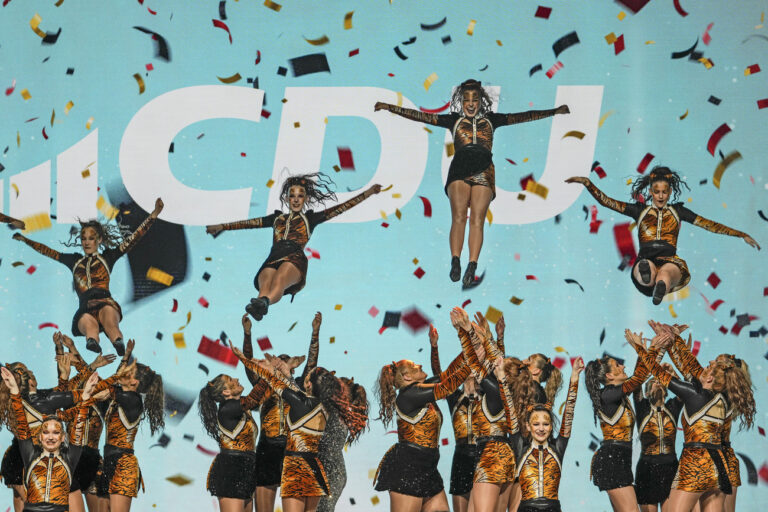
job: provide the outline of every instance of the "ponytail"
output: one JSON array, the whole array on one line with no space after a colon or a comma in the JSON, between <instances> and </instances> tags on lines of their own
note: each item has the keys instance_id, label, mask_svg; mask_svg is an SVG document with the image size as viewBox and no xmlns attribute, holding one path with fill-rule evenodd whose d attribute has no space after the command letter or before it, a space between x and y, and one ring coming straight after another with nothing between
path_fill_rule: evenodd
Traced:
<instances>
[{"instance_id":1,"label":"ponytail","mask_svg":"<svg viewBox=\"0 0 768 512\"><path fill-rule=\"evenodd\" d=\"M553 365L550 359L543 354L538 353L533 355L534 363L541 371L539 382L546 382L545 393L548 403L553 404L556 396L560 389L561 389L563 380L561 371Z\"/></svg>"},{"instance_id":2,"label":"ponytail","mask_svg":"<svg viewBox=\"0 0 768 512\"><path fill-rule=\"evenodd\" d=\"M367 427L368 420L367 409L355 406L346 398L342 383L333 373L322 367L316 367L309 375L313 394L321 400L326 410L335 412L346 427L349 433L347 442L351 443L357 440Z\"/></svg>"},{"instance_id":3,"label":"ponytail","mask_svg":"<svg viewBox=\"0 0 768 512\"><path fill-rule=\"evenodd\" d=\"M223 392L225 385L225 375L221 374L207 383L205 387L200 390L198 404L198 413L206 431L214 440L219 441L218 418L217 419L218 409L218 404L224 400Z\"/></svg>"},{"instance_id":4,"label":"ponytail","mask_svg":"<svg viewBox=\"0 0 768 512\"><path fill-rule=\"evenodd\" d=\"M716 374L714 389L718 387L717 392L721 390L725 392L733 410L734 417L740 417L740 430L745 429L750 429L753 425L756 412L756 406L753 392L749 381L742 370L738 368L731 362L727 363L717 363L716 370L717 373L722 373L722 377Z\"/></svg>"},{"instance_id":5,"label":"ponytail","mask_svg":"<svg viewBox=\"0 0 768 512\"><path fill-rule=\"evenodd\" d=\"M601 404L601 391L606 382L606 374L610 372L608 358L600 359L599 358L589 362L586 366L584 373L585 375L585 384L592 402L594 418L595 423L597 423L597 419Z\"/></svg>"},{"instance_id":6,"label":"ponytail","mask_svg":"<svg viewBox=\"0 0 768 512\"><path fill-rule=\"evenodd\" d=\"M144 408L146 416L149 420L151 434L154 434L165 426L164 415L164 396L163 383L161 375L155 372L148 366L138 363L137 362L136 377L139 381L138 392L145 394L145 399Z\"/></svg>"},{"instance_id":7,"label":"ponytail","mask_svg":"<svg viewBox=\"0 0 768 512\"><path fill-rule=\"evenodd\" d=\"M394 416L395 402L397 396L395 388L396 383L397 369L397 364L393 362L381 368L380 374L375 387L375 393L380 403L379 416L377 419L381 419L385 427L389 426Z\"/></svg>"}]
</instances>

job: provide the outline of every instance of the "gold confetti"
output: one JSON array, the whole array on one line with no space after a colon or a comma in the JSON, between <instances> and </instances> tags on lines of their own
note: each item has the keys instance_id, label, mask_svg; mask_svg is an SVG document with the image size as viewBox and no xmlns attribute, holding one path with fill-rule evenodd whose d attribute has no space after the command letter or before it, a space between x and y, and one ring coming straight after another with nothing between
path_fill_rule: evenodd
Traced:
<instances>
[{"instance_id":1,"label":"gold confetti","mask_svg":"<svg viewBox=\"0 0 768 512\"><path fill-rule=\"evenodd\" d=\"M342 304L336 304L333 309L338 311L342 309Z\"/></svg>"},{"instance_id":2,"label":"gold confetti","mask_svg":"<svg viewBox=\"0 0 768 512\"><path fill-rule=\"evenodd\" d=\"M682 300L688 298L690 295L690 291L688 285L686 287L677 291L668 294L664 296L664 301L670 301L670 302Z\"/></svg>"},{"instance_id":3,"label":"gold confetti","mask_svg":"<svg viewBox=\"0 0 768 512\"><path fill-rule=\"evenodd\" d=\"M335 172L340 172L341 170L340 166L336 165L333 165L333 168Z\"/></svg>"},{"instance_id":4,"label":"gold confetti","mask_svg":"<svg viewBox=\"0 0 768 512\"><path fill-rule=\"evenodd\" d=\"M191 320L191 315L192 317L191 311L189 311L188 310L186 323L182 326L177 329L180 331L186 328L186 326L188 326Z\"/></svg>"},{"instance_id":5,"label":"gold confetti","mask_svg":"<svg viewBox=\"0 0 768 512\"><path fill-rule=\"evenodd\" d=\"M380 501L381 500L377 497L379 496L374 496L370 498L373 505L377 505Z\"/></svg>"},{"instance_id":6,"label":"gold confetti","mask_svg":"<svg viewBox=\"0 0 768 512\"><path fill-rule=\"evenodd\" d=\"M143 80L143 79L139 73L135 73L133 76L139 86L139 94L143 94L145 91L145 84Z\"/></svg>"},{"instance_id":7,"label":"gold confetti","mask_svg":"<svg viewBox=\"0 0 768 512\"><path fill-rule=\"evenodd\" d=\"M445 143L446 155L449 157L453 156L455 152L455 150L454 143L450 142L452 143Z\"/></svg>"},{"instance_id":8,"label":"gold confetti","mask_svg":"<svg viewBox=\"0 0 768 512\"><path fill-rule=\"evenodd\" d=\"M186 345L184 335L182 332L175 332L177 333L173 333L173 338L175 346L178 349L186 348Z\"/></svg>"},{"instance_id":9,"label":"gold confetti","mask_svg":"<svg viewBox=\"0 0 768 512\"><path fill-rule=\"evenodd\" d=\"M626 185L631 185L633 181L630 177L628 180L627 178Z\"/></svg>"},{"instance_id":10,"label":"gold confetti","mask_svg":"<svg viewBox=\"0 0 768 512\"><path fill-rule=\"evenodd\" d=\"M412 264L416 264L414 265L418 264L419 260L418 258L413 258L412 262L414 263Z\"/></svg>"},{"instance_id":11,"label":"gold confetti","mask_svg":"<svg viewBox=\"0 0 768 512\"><path fill-rule=\"evenodd\" d=\"M490 209L488 209L486 214L486 218L488 221L489 225L492 225L493 221L493 215Z\"/></svg>"},{"instance_id":12,"label":"gold confetti","mask_svg":"<svg viewBox=\"0 0 768 512\"><path fill-rule=\"evenodd\" d=\"M622 11L617 15L617 18L621 21L626 17L626 13Z\"/></svg>"},{"instance_id":13,"label":"gold confetti","mask_svg":"<svg viewBox=\"0 0 768 512\"><path fill-rule=\"evenodd\" d=\"M677 318L678 315L675 312L672 304L669 304L669 311L672 317L673 318Z\"/></svg>"},{"instance_id":14,"label":"gold confetti","mask_svg":"<svg viewBox=\"0 0 768 512\"><path fill-rule=\"evenodd\" d=\"M305 41L310 44L315 46L319 46L324 45L330 42L330 41L327 35L324 35L319 38L315 39L310 39L304 38Z\"/></svg>"},{"instance_id":15,"label":"gold confetti","mask_svg":"<svg viewBox=\"0 0 768 512\"><path fill-rule=\"evenodd\" d=\"M502 42L500 40L496 40L497 45L499 46L503 46Z\"/></svg>"},{"instance_id":16,"label":"gold confetti","mask_svg":"<svg viewBox=\"0 0 768 512\"><path fill-rule=\"evenodd\" d=\"M559 408L558 412L560 416L562 416L565 405L566 405L567 401L564 401L559 407Z\"/></svg>"},{"instance_id":17,"label":"gold confetti","mask_svg":"<svg viewBox=\"0 0 768 512\"><path fill-rule=\"evenodd\" d=\"M174 277L171 275L157 268L150 266L146 273L146 278L152 281L168 286L172 284Z\"/></svg>"},{"instance_id":18,"label":"gold confetti","mask_svg":"<svg viewBox=\"0 0 768 512\"><path fill-rule=\"evenodd\" d=\"M564 353L568 354L568 352L564 347L560 346L556 346L555 349L555 351L560 353Z\"/></svg>"},{"instance_id":19,"label":"gold confetti","mask_svg":"<svg viewBox=\"0 0 768 512\"><path fill-rule=\"evenodd\" d=\"M433 133L431 129L430 129L425 126L422 128L429 133Z\"/></svg>"},{"instance_id":20,"label":"gold confetti","mask_svg":"<svg viewBox=\"0 0 768 512\"><path fill-rule=\"evenodd\" d=\"M402 215L399 209L396 208L395 213L395 214L399 221L401 219Z\"/></svg>"},{"instance_id":21,"label":"gold confetti","mask_svg":"<svg viewBox=\"0 0 768 512\"><path fill-rule=\"evenodd\" d=\"M382 218L386 220L388 218L386 212L382 210L380 210L380 214Z\"/></svg>"},{"instance_id":22,"label":"gold confetti","mask_svg":"<svg viewBox=\"0 0 768 512\"><path fill-rule=\"evenodd\" d=\"M331 336L333 337L330 337L329 342L331 344L335 343L335 336Z\"/></svg>"},{"instance_id":23,"label":"gold confetti","mask_svg":"<svg viewBox=\"0 0 768 512\"><path fill-rule=\"evenodd\" d=\"M15 183L11 183L12 188L13 188L16 193L16 196L14 197L18 198L20 193L20 191L18 185Z\"/></svg>"},{"instance_id":24,"label":"gold confetti","mask_svg":"<svg viewBox=\"0 0 768 512\"><path fill-rule=\"evenodd\" d=\"M403 101L403 96L401 92L399 91L395 94L397 94L397 100L396 104L398 107L402 107Z\"/></svg>"},{"instance_id":25,"label":"gold confetti","mask_svg":"<svg viewBox=\"0 0 768 512\"><path fill-rule=\"evenodd\" d=\"M655 41L651 40L649 40L645 42L646 45L655 44Z\"/></svg>"},{"instance_id":26,"label":"gold confetti","mask_svg":"<svg viewBox=\"0 0 768 512\"><path fill-rule=\"evenodd\" d=\"M582 131L572 130L568 132L561 138L563 139L567 137L571 137L578 138L579 140L583 139L585 135Z\"/></svg>"},{"instance_id":27,"label":"gold confetti","mask_svg":"<svg viewBox=\"0 0 768 512\"><path fill-rule=\"evenodd\" d=\"M402 194L400 193L393 193L392 196L394 198L401 198L402 196Z\"/></svg>"},{"instance_id":28,"label":"gold confetti","mask_svg":"<svg viewBox=\"0 0 768 512\"><path fill-rule=\"evenodd\" d=\"M368 470L368 478L372 480L373 479L375 478L377 471L377 469L375 468Z\"/></svg>"},{"instance_id":29,"label":"gold confetti","mask_svg":"<svg viewBox=\"0 0 768 512\"><path fill-rule=\"evenodd\" d=\"M510 302L514 304L515 305L520 305L525 300L514 296L512 298L511 296Z\"/></svg>"},{"instance_id":30,"label":"gold confetti","mask_svg":"<svg viewBox=\"0 0 768 512\"><path fill-rule=\"evenodd\" d=\"M707 69L711 69L714 65L714 64L709 58L703 57L697 60L702 63L705 67Z\"/></svg>"},{"instance_id":31,"label":"gold confetti","mask_svg":"<svg viewBox=\"0 0 768 512\"><path fill-rule=\"evenodd\" d=\"M298 122L294 122L293 126L295 127L293 128L299 128L300 126L300 122L296 121Z\"/></svg>"},{"instance_id":32,"label":"gold confetti","mask_svg":"<svg viewBox=\"0 0 768 512\"><path fill-rule=\"evenodd\" d=\"M467 30L467 34L470 36L474 35L473 34L476 23L476 20L471 20L468 26Z\"/></svg>"},{"instance_id":33,"label":"gold confetti","mask_svg":"<svg viewBox=\"0 0 768 512\"><path fill-rule=\"evenodd\" d=\"M91 129L92 124L94 120L94 117L91 116L87 121L86 125L86 129L89 130Z\"/></svg>"},{"instance_id":34,"label":"gold confetti","mask_svg":"<svg viewBox=\"0 0 768 512\"><path fill-rule=\"evenodd\" d=\"M743 158L739 151L734 151L729 154L722 160L718 164L714 173L713 178L713 183L715 187L719 189L722 176L726 169L734 162Z\"/></svg>"},{"instance_id":35,"label":"gold confetti","mask_svg":"<svg viewBox=\"0 0 768 512\"><path fill-rule=\"evenodd\" d=\"M526 195L522 193L518 193L517 198L518 200L523 201L526 199Z\"/></svg>"},{"instance_id":36,"label":"gold confetti","mask_svg":"<svg viewBox=\"0 0 768 512\"><path fill-rule=\"evenodd\" d=\"M50 122L51 127L53 127L55 118L55 109L52 109L52 113L51 117Z\"/></svg>"},{"instance_id":37,"label":"gold confetti","mask_svg":"<svg viewBox=\"0 0 768 512\"><path fill-rule=\"evenodd\" d=\"M41 17L38 13L34 13L36 14L31 18L29 23L31 28L39 37L44 39L46 37L46 33L39 28L39 26L42 21Z\"/></svg>"},{"instance_id":38,"label":"gold confetti","mask_svg":"<svg viewBox=\"0 0 768 512\"><path fill-rule=\"evenodd\" d=\"M428 76L423 85L427 92L432 85L438 78L437 74L433 72Z\"/></svg>"},{"instance_id":39,"label":"gold confetti","mask_svg":"<svg viewBox=\"0 0 768 512\"><path fill-rule=\"evenodd\" d=\"M344 30L348 30L353 28L352 22L352 18L354 13L354 11L349 11L351 12L346 13L344 17Z\"/></svg>"},{"instance_id":40,"label":"gold confetti","mask_svg":"<svg viewBox=\"0 0 768 512\"><path fill-rule=\"evenodd\" d=\"M270 188L274 185L275 181L273 179L269 179L266 183L266 187L269 188Z\"/></svg>"},{"instance_id":41,"label":"gold confetti","mask_svg":"<svg viewBox=\"0 0 768 512\"><path fill-rule=\"evenodd\" d=\"M217 79L223 83L228 84L234 83L238 81L242 78L240 74L239 73L235 73L235 74L228 77L221 77L217 76Z\"/></svg>"},{"instance_id":42,"label":"gold confetti","mask_svg":"<svg viewBox=\"0 0 768 512\"><path fill-rule=\"evenodd\" d=\"M107 202L103 196L99 196L97 200L96 207L106 218L110 220L114 219L119 212L119 210Z\"/></svg>"},{"instance_id":43,"label":"gold confetti","mask_svg":"<svg viewBox=\"0 0 768 512\"><path fill-rule=\"evenodd\" d=\"M65 106L65 114L68 115L70 110L74 107L74 103L71 101L69 101Z\"/></svg>"},{"instance_id":44,"label":"gold confetti","mask_svg":"<svg viewBox=\"0 0 768 512\"><path fill-rule=\"evenodd\" d=\"M90 170L88 169L86 169L81 172L82 179L83 177L84 179L90 177Z\"/></svg>"},{"instance_id":45,"label":"gold confetti","mask_svg":"<svg viewBox=\"0 0 768 512\"><path fill-rule=\"evenodd\" d=\"M601 117L599 121L599 127L602 127L607 118L611 116L615 111L613 110L611 110L607 112L602 116Z\"/></svg>"},{"instance_id":46,"label":"gold confetti","mask_svg":"<svg viewBox=\"0 0 768 512\"><path fill-rule=\"evenodd\" d=\"M31 95L29 91L26 88L21 91L20 92L20 93L22 97L25 101L29 100L31 97Z\"/></svg>"},{"instance_id":47,"label":"gold confetti","mask_svg":"<svg viewBox=\"0 0 768 512\"><path fill-rule=\"evenodd\" d=\"M382 189L381 192L385 192L391 190L393 188L393 184L391 184L385 188Z\"/></svg>"},{"instance_id":48,"label":"gold confetti","mask_svg":"<svg viewBox=\"0 0 768 512\"><path fill-rule=\"evenodd\" d=\"M688 116L689 111L690 110L686 109L685 113L679 117L679 120L683 120L684 119Z\"/></svg>"},{"instance_id":49,"label":"gold confetti","mask_svg":"<svg viewBox=\"0 0 768 512\"><path fill-rule=\"evenodd\" d=\"M20 147L20 133L21 132L17 131L17 135L16 139L17 143L17 146Z\"/></svg>"},{"instance_id":50,"label":"gold confetti","mask_svg":"<svg viewBox=\"0 0 768 512\"><path fill-rule=\"evenodd\" d=\"M176 474L165 479L179 486L187 485L193 482L193 480L181 474Z\"/></svg>"},{"instance_id":51,"label":"gold confetti","mask_svg":"<svg viewBox=\"0 0 768 512\"><path fill-rule=\"evenodd\" d=\"M535 194L539 196L546 200L548 193L548 188L542 184L538 183L531 179L526 184L526 190Z\"/></svg>"},{"instance_id":52,"label":"gold confetti","mask_svg":"<svg viewBox=\"0 0 768 512\"><path fill-rule=\"evenodd\" d=\"M485 318L490 322L496 324L502 315L502 312L492 306L488 306L487 310L485 314Z\"/></svg>"},{"instance_id":53,"label":"gold confetti","mask_svg":"<svg viewBox=\"0 0 768 512\"><path fill-rule=\"evenodd\" d=\"M524 164L525 163L529 161L529 158L527 157L523 159Z\"/></svg>"},{"instance_id":54,"label":"gold confetti","mask_svg":"<svg viewBox=\"0 0 768 512\"><path fill-rule=\"evenodd\" d=\"M608 45L612 45L616 40L617 38L614 32L612 32L604 36L604 37Z\"/></svg>"},{"instance_id":55,"label":"gold confetti","mask_svg":"<svg viewBox=\"0 0 768 512\"><path fill-rule=\"evenodd\" d=\"M276 3L271 0L265 0L264 5L265 6L272 10L276 12L280 11L282 7L282 5Z\"/></svg>"},{"instance_id":56,"label":"gold confetti","mask_svg":"<svg viewBox=\"0 0 768 512\"><path fill-rule=\"evenodd\" d=\"M52 226L51 220L49 214L45 212L26 217L22 219L25 224L25 228L24 233L30 233L42 230L51 228Z\"/></svg>"}]
</instances>

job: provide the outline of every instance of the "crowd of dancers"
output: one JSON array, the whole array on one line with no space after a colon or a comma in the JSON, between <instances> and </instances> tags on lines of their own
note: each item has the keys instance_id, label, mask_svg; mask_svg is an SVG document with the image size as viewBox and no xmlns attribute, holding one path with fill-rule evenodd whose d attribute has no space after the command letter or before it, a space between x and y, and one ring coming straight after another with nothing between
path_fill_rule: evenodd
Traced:
<instances>
[{"instance_id":1,"label":"crowd of dancers","mask_svg":"<svg viewBox=\"0 0 768 512\"><path fill-rule=\"evenodd\" d=\"M374 479L375 490L388 492L392 512L447 512L560 511L559 489L566 449L570 439L581 372L604 438L591 463L590 479L608 498L615 511L733 511L740 482L738 461L729 441L733 422L750 429L757 411L747 363L731 354L721 354L704 368L682 336L688 326L648 322L654 334L650 341L627 329L625 338L638 354L633 375L627 376L622 362L609 356L585 362L574 357L565 401L555 407L564 376L548 357L540 352L523 358L506 356L503 315L492 328L480 312L472 319L459 307L449 313L462 349L444 370L440 361L437 330L429 328L431 378L416 361L404 360L385 362L374 386L379 416L372 418L365 387L318 364L321 313L315 314L307 357L283 354L255 360L251 339L251 318L260 321L285 294L296 295L306 284L308 262L303 250L316 227L381 192L378 184L347 201L317 212L308 208L336 199L330 179L321 173L290 176L282 185L281 198L288 211L206 228L214 237L226 229L273 228L273 245L253 281L259 294L245 306L242 347L231 345L252 388L246 395L238 377L222 374L205 383L199 393L198 409L203 428L219 445L205 484L223 512L273 511L279 487L283 512L333 511L346 483L345 450L366 433L372 420L396 425L398 441L384 453ZM164 429L163 378L135 357L135 341L123 342L121 308L108 289L114 263L139 243L163 210L162 199L134 233L117 223L83 222L66 245L81 247L82 253L62 253L17 233L12 238L69 267L79 302L71 327L72 335L85 337L85 348L99 355L88 365L70 337L58 332L53 336L58 372L57 386L40 390L35 373L21 362L3 364L0 388L0 421L15 437L2 458L2 480L12 491L16 512L126 512L144 484L133 445L141 422L148 421L151 435ZM469 207L469 260L462 280L465 287L474 283L486 210L495 194L492 142L494 128L570 112L568 107L511 114L491 113L491 99L478 81L468 80L455 89L452 113L438 116L378 102L374 108L452 130L456 152L445 187L452 209L450 280L461 279L460 258ZM665 295L689 284L690 270L676 252L681 220L717 233L739 237L759 249L751 236L699 216L675 201L684 183L675 171L658 166L635 182L629 204L609 198L583 176L567 180L584 185L599 203L637 221L640 252L631 272L633 284L657 305ZM447 496L438 466L442 414L437 402L446 399L456 440ZM640 459L632 472L632 438L636 427L641 446ZM99 337L103 331L118 355L103 355ZM116 361L121 359L113 375L102 379L95 371ZM679 420L685 440L679 458L675 447ZM25 222L0 214L0 221L24 230ZM672 364L660 362L667 353ZM299 379L293 374L304 363Z\"/></svg>"}]
</instances>

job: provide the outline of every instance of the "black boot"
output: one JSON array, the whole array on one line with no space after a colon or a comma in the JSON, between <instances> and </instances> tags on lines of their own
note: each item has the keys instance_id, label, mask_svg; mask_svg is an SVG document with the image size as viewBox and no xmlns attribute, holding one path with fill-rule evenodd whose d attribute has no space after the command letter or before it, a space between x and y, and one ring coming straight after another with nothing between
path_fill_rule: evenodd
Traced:
<instances>
[{"instance_id":1,"label":"black boot","mask_svg":"<svg viewBox=\"0 0 768 512\"><path fill-rule=\"evenodd\" d=\"M87 338L86 343L86 349L93 352L98 353L100 354L102 351L99 343L96 339L92 338Z\"/></svg>"},{"instance_id":2,"label":"black boot","mask_svg":"<svg viewBox=\"0 0 768 512\"><path fill-rule=\"evenodd\" d=\"M266 297L259 297L257 298L252 298L249 304L245 308L246 312L252 316L255 320L260 321L263 317L268 311L269 303L269 299Z\"/></svg>"},{"instance_id":3,"label":"black boot","mask_svg":"<svg viewBox=\"0 0 768 512\"><path fill-rule=\"evenodd\" d=\"M456 282L460 280L461 274L460 261L459 257L453 256L451 260L451 268L449 276L452 282Z\"/></svg>"},{"instance_id":4,"label":"black boot","mask_svg":"<svg viewBox=\"0 0 768 512\"><path fill-rule=\"evenodd\" d=\"M126 349L122 338L118 338L113 342L112 343L114 348L115 348L117 355L121 357L124 356L125 352Z\"/></svg>"},{"instance_id":5,"label":"black boot","mask_svg":"<svg viewBox=\"0 0 768 512\"><path fill-rule=\"evenodd\" d=\"M467 265L462 281L463 287L470 287L474 283L475 279L475 273L477 266L477 262L471 261Z\"/></svg>"},{"instance_id":6,"label":"black boot","mask_svg":"<svg viewBox=\"0 0 768 512\"><path fill-rule=\"evenodd\" d=\"M667 291L665 282L661 280L657 281L653 291L653 296L652 300L654 305L660 304Z\"/></svg>"},{"instance_id":7,"label":"black boot","mask_svg":"<svg viewBox=\"0 0 768 512\"><path fill-rule=\"evenodd\" d=\"M638 264L638 270L641 278L642 284L647 285L650 283L651 277L651 272L649 263L647 259L642 259Z\"/></svg>"}]
</instances>

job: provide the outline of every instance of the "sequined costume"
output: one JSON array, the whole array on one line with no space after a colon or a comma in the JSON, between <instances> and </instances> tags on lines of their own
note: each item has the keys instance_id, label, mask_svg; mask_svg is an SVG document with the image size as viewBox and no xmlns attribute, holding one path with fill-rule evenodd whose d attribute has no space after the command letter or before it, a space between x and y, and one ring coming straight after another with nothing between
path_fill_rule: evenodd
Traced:
<instances>
[{"instance_id":1,"label":"sequined costume","mask_svg":"<svg viewBox=\"0 0 768 512\"><path fill-rule=\"evenodd\" d=\"M80 456L83 439L85 418L92 401L80 402L75 420L76 427L70 436L70 443L67 451L48 452L31 441L35 436L27 421L28 413L20 396L11 394L11 405L16 425L16 435L24 464L24 472L23 483L26 489L26 495L24 511L33 512L66 512L69 507L69 494L73 471Z\"/></svg>"},{"instance_id":2,"label":"sequined costume","mask_svg":"<svg viewBox=\"0 0 768 512\"><path fill-rule=\"evenodd\" d=\"M267 387L265 381L259 380L247 397L226 400L219 405L217 415L217 424L220 452L215 457L210 467L206 482L206 489L214 496L221 498L230 498L246 500L252 499L256 486L256 454L254 450L258 433L258 426L249 412L260 405Z\"/></svg>"},{"instance_id":3,"label":"sequined costume","mask_svg":"<svg viewBox=\"0 0 768 512\"><path fill-rule=\"evenodd\" d=\"M747 234L695 214L681 203L667 204L660 209L651 204L647 205L639 202L627 203L610 198L590 182L585 186L595 199L603 206L634 219L637 224L637 228L640 251L635 266L643 259L651 261L658 268L667 263L675 264L680 269L681 277L677 285L666 293L671 293L685 287L690 282L690 273L686 262L676 255L678 238L682 221L687 222L717 234L722 234L744 238ZM653 284L645 285L635 279L633 266L632 279L635 286L642 294L649 296L653 294Z\"/></svg>"},{"instance_id":4,"label":"sequined costume","mask_svg":"<svg viewBox=\"0 0 768 512\"><path fill-rule=\"evenodd\" d=\"M366 199L365 193L361 193L345 202L318 212L310 211L298 213L290 212L286 214L278 210L267 216L229 223L221 225L224 230L232 230L262 228L272 227L273 231L273 244L269 254L254 278L254 286L259 289L258 276L264 268L270 268L277 269L282 263L290 263L298 269L301 275L300 281L286 289L285 293L294 296L305 286L308 263L304 250L316 226L343 213Z\"/></svg>"},{"instance_id":5,"label":"sequined costume","mask_svg":"<svg viewBox=\"0 0 768 512\"><path fill-rule=\"evenodd\" d=\"M682 424L684 436L684 443L672 489L695 493L719 490L729 495L732 491L728 462L723 452L723 428L730 406L724 394L703 388L699 380L703 370L686 346L684 341L678 336L675 341L677 356L672 358L673 362L684 375L691 375L692 382L681 381L666 371L655 361L655 357L641 347L635 347L645 364L662 385L677 395L683 402Z\"/></svg>"},{"instance_id":6,"label":"sequined costume","mask_svg":"<svg viewBox=\"0 0 768 512\"><path fill-rule=\"evenodd\" d=\"M112 297L109 288L112 270L118 259L135 247L155 222L155 217L150 215L133 233L123 239L119 246L115 248L107 249L102 253L97 252L90 255L85 255L78 253L61 253L43 244L24 238L26 244L41 254L57 261L67 266L73 273L73 285L79 300L79 307L73 318L71 329L74 336L85 336L78 328L79 319L85 314L91 314L98 322L98 311L105 306L111 306L116 309L122 320L122 311L120 306ZM100 324L100 333L104 329Z\"/></svg>"},{"instance_id":7,"label":"sequined costume","mask_svg":"<svg viewBox=\"0 0 768 512\"><path fill-rule=\"evenodd\" d=\"M633 392L642 385L648 375L648 370L642 360L638 358L633 375L620 386L614 385L606 385L601 391L601 400L598 412L603 438L601 445L592 458L590 476L593 482L601 491L605 491L633 485L633 477L631 464L632 454L632 431L635 424L635 415L627 395ZM653 350L653 358L657 354Z\"/></svg>"},{"instance_id":8,"label":"sequined costume","mask_svg":"<svg viewBox=\"0 0 768 512\"><path fill-rule=\"evenodd\" d=\"M337 413L328 411L324 434L320 442L318 452L319 459L325 469L328 478L330 491L329 495L321 497L317 507L317 512L334 512L336 504L347 482L347 475L343 452L349 432Z\"/></svg>"},{"instance_id":9,"label":"sequined costume","mask_svg":"<svg viewBox=\"0 0 768 512\"><path fill-rule=\"evenodd\" d=\"M376 491L389 491L422 498L429 498L443 491L443 481L437 469L439 458L438 443L440 430L442 423L442 414L435 401L445 398L461 386L470 373L469 366L463 363L464 356L460 354L442 374L427 380L424 384L414 383L399 389L395 403L395 411L397 418L398 442L386 452L379 465L374 481Z\"/></svg>"},{"instance_id":10,"label":"sequined costume","mask_svg":"<svg viewBox=\"0 0 768 512\"><path fill-rule=\"evenodd\" d=\"M643 398L639 389L633 393L637 423L637 428L641 444L641 454L636 467L635 476L635 488L638 504L654 504L663 503L668 497L672 482L676 473L678 464L675 448L675 444L677 429L677 423L682 407L682 402L677 398L670 398L660 406L651 403L650 398Z\"/></svg>"},{"instance_id":11,"label":"sequined costume","mask_svg":"<svg viewBox=\"0 0 768 512\"><path fill-rule=\"evenodd\" d=\"M389 111L407 119L441 127L451 130L455 152L451 162L445 187L446 195L451 182L458 180L462 180L470 185L480 185L490 188L492 192L492 199L496 197L495 184L495 169L492 160L493 137L495 129L504 126L543 119L554 115L557 109L543 110L534 110L525 112L502 114L491 112L469 118L460 113L440 114L432 114L388 104L384 104Z\"/></svg>"}]
</instances>

